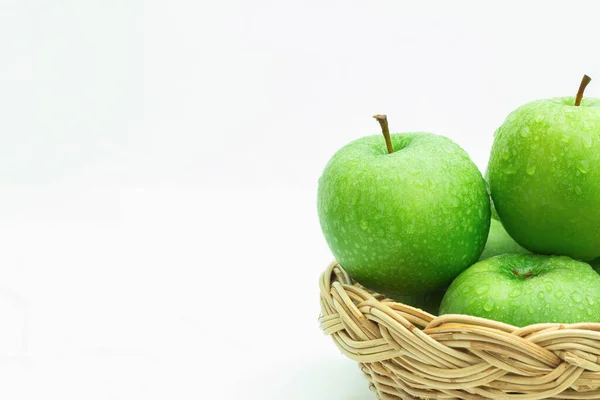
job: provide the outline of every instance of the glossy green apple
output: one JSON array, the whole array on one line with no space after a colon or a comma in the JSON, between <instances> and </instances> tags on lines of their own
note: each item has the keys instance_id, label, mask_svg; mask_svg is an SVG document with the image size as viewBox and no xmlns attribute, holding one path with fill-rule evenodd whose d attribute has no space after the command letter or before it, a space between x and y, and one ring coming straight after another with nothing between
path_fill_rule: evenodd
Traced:
<instances>
[{"instance_id":1,"label":"glossy green apple","mask_svg":"<svg viewBox=\"0 0 600 400\"><path fill-rule=\"evenodd\" d=\"M364 286L393 298L406 295L427 293L446 288L452 279L479 258L485 244L490 225L490 205L483 177L466 152L450 139L430 133L405 133L391 135L390 146L394 151L389 155L385 141L380 135L367 136L347 144L332 157L319 180L318 191L318 213L323 233L333 254L349 274Z\"/></svg>"},{"instance_id":2,"label":"glossy green apple","mask_svg":"<svg viewBox=\"0 0 600 400\"><path fill-rule=\"evenodd\" d=\"M497 255L506 254L529 254L530 252L523 248L510 237L502 225L500 221L493 219L492 218L489 233L485 248L479 259L480 261Z\"/></svg>"},{"instance_id":3,"label":"glossy green apple","mask_svg":"<svg viewBox=\"0 0 600 400\"><path fill-rule=\"evenodd\" d=\"M524 255L511 254L493 257L477 263L466 270L454 280L443 299L440 310L440 314L466 314L495 320L518 326L549 322L569 323L582 322L600 322L600 276L586 263L577 261L565 256Z\"/></svg>"},{"instance_id":4,"label":"glossy green apple","mask_svg":"<svg viewBox=\"0 0 600 400\"><path fill-rule=\"evenodd\" d=\"M521 245L534 253L545 254L567 255L576 259L591 260L600 256L600 99L586 98L576 107L573 96L530 102L513 111L496 132L488 168L492 198L500 219L510 236Z\"/></svg>"}]
</instances>

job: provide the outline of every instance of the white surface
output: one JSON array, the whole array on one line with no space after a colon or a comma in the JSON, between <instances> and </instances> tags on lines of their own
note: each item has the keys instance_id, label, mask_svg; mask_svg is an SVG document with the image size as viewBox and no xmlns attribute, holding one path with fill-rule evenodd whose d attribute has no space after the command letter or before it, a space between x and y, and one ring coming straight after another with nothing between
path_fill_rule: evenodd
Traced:
<instances>
[{"instance_id":1,"label":"white surface","mask_svg":"<svg viewBox=\"0 0 600 400\"><path fill-rule=\"evenodd\" d=\"M326 1L280 2L268 1L0 0L0 360L0 397L11 399L47 398L78 399L373 399L356 365L343 357L318 328L318 276L332 258L319 230L315 207L316 181L332 152L354 138L378 132L372 113L388 113L392 131L428 130L449 136L463 146L481 168L485 168L493 132L510 110L531 99L574 94L583 72L600 80L600 53L596 52L598 2L472 2ZM600 97L599 82L593 80L586 93Z\"/></svg>"},{"instance_id":2,"label":"white surface","mask_svg":"<svg viewBox=\"0 0 600 400\"><path fill-rule=\"evenodd\" d=\"M295 190L157 189L134 189L81 191L64 189L60 191L17 191L29 200L29 209L12 215L4 211L0 234L3 250L0 256L0 313L3 323L0 333L0 369L16 377L0 390L11 398L46 398L47 393L59 393L67 398L179 399L230 398L292 399L319 398L330 384L340 385L343 399L367 393L356 366L340 357L332 343L317 330L318 300L317 278L330 257L319 235L310 196ZM3 210L20 201L12 193L4 193ZM289 232L292 226L304 233L302 239Z\"/></svg>"}]
</instances>

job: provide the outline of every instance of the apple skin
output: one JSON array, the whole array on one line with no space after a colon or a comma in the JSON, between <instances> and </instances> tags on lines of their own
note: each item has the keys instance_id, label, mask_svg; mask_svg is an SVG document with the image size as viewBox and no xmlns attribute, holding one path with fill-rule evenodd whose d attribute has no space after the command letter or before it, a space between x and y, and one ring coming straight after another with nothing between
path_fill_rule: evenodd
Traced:
<instances>
[{"instance_id":1,"label":"apple skin","mask_svg":"<svg viewBox=\"0 0 600 400\"><path fill-rule=\"evenodd\" d=\"M574 260L565 256L524 255L507 254L490 258L473 265L456 278L444 296L440 309L440 314L464 314L491 319L521 327L532 324L550 322L566 323L585 322L600 322L600 276L587 263Z\"/></svg>"},{"instance_id":2,"label":"apple skin","mask_svg":"<svg viewBox=\"0 0 600 400\"><path fill-rule=\"evenodd\" d=\"M407 295L427 293L446 288L455 277L479 258L486 242L490 221L490 206L484 179L465 151L448 138L428 133L391 134L394 152L388 155L383 137L379 135L368 136L351 142L335 153L325 168L319 180L318 193L318 213L323 233L332 252L338 261L353 278L363 285L391 298Z\"/></svg>"},{"instance_id":3,"label":"apple skin","mask_svg":"<svg viewBox=\"0 0 600 400\"><path fill-rule=\"evenodd\" d=\"M501 222L492 218L487 242L483 252L479 259L480 261L497 255L506 254L530 254L530 252L522 247L511 238L503 227Z\"/></svg>"},{"instance_id":4,"label":"apple skin","mask_svg":"<svg viewBox=\"0 0 600 400\"><path fill-rule=\"evenodd\" d=\"M512 238L521 245L534 253L566 255L576 259L591 260L600 256L600 158L600 99L585 98L579 107L574 106L573 96L535 101L524 105L511 113L496 132L488 167L490 187L494 205L505 228Z\"/></svg>"}]
</instances>

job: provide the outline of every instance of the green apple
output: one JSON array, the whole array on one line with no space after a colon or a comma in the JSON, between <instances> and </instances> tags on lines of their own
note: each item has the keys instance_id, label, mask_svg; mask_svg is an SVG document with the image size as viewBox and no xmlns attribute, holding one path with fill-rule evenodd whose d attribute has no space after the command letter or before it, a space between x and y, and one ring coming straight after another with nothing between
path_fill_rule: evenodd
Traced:
<instances>
[{"instance_id":1,"label":"green apple","mask_svg":"<svg viewBox=\"0 0 600 400\"><path fill-rule=\"evenodd\" d=\"M591 260L600 256L600 99L587 98L580 101L584 90L580 88L577 98L566 97L535 101L524 105L511 113L496 132L488 167L493 203L506 230L515 241L532 252L542 254L567 255L576 259Z\"/></svg>"},{"instance_id":2,"label":"green apple","mask_svg":"<svg viewBox=\"0 0 600 400\"><path fill-rule=\"evenodd\" d=\"M491 222L489 234L485 248L479 259L480 261L497 255L506 254L529 254L529 252L513 240L508 234L499 220L492 219Z\"/></svg>"},{"instance_id":3,"label":"green apple","mask_svg":"<svg viewBox=\"0 0 600 400\"><path fill-rule=\"evenodd\" d=\"M348 144L335 153L323 171L318 187L318 213L323 233L332 252L339 262L352 277L366 287L391 297L432 292L447 287L452 279L478 259L484 247L490 225L490 205L483 177L465 151L448 138L429 133L387 134L388 141L378 135L363 137Z\"/></svg>"},{"instance_id":4,"label":"green apple","mask_svg":"<svg viewBox=\"0 0 600 400\"><path fill-rule=\"evenodd\" d=\"M574 260L565 256L556 256L507 254L490 258L473 265L457 277L444 296L440 309L440 314L466 314L495 320L517 326L548 322L570 323L581 322L600 322L600 276L586 263Z\"/></svg>"}]
</instances>

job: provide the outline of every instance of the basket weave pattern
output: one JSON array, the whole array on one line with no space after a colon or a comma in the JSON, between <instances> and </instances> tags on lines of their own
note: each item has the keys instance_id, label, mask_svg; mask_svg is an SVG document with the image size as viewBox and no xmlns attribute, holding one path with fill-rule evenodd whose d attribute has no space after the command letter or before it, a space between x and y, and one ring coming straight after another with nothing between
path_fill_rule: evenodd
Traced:
<instances>
[{"instance_id":1,"label":"basket weave pattern","mask_svg":"<svg viewBox=\"0 0 600 400\"><path fill-rule=\"evenodd\" d=\"M461 315L446 315L437 317L415 308L387 299L383 296L369 291L353 281L337 262L333 262L323 274L320 281L321 305L320 325L322 330L331 337L343 353L357 362L379 399L390 400L422 398L429 399L506 399L523 400L546 399L600 399L600 323L558 324L539 324L521 328L485 319Z\"/></svg>"}]
</instances>

